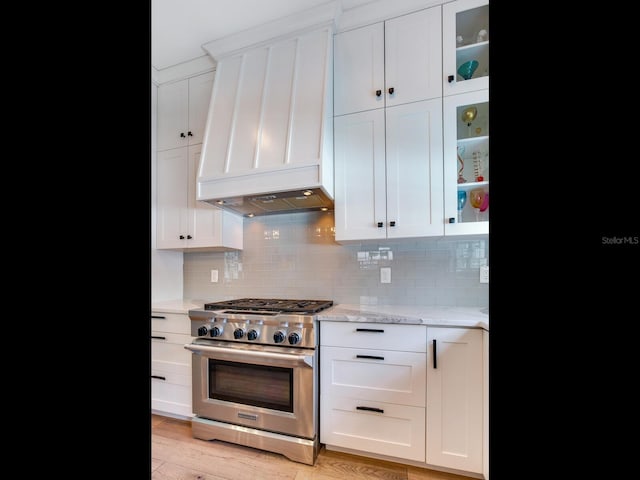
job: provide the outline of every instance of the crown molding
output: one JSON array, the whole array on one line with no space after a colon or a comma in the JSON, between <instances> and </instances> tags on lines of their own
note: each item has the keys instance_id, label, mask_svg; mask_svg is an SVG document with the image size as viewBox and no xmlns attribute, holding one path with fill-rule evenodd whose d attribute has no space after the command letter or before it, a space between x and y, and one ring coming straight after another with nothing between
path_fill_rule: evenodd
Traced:
<instances>
[{"instance_id":1,"label":"crown molding","mask_svg":"<svg viewBox=\"0 0 640 480\"><path fill-rule=\"evenodd\" d=\"M207 54L192 60L159 70L152 67L152 80L157 85L172 82L204 73L214 71L216 63ZM155 73L155 81L154 78L154 71Z\"/></svg>"},{"instance_id":2,"label":"crown molding","mask_svg":"<svg viewBox=\"0 0 640 480\"><path fill-rule=\"evenodd\" d=\"M278 19L207 43L201 46L215 61L225 56L239 53L246 49L262 45L267 42L295 35L307 29L312 28L333 25L335 18L341 8L336 0L332 0L307 10Z\"/></svg>"},{"instance_id":3,"label":"crown molding","mask_svg":"<svg viewBox=\"0 0 640 480\"><path fill-rule=\"evenodd\" d=\"M391 18L434 6L441 5L449 2L441 0L394 0L392 3L387 0L378 0L342 11L336 19L336 32L340 32L386 20Z\"/></svg>"}]
</instances>

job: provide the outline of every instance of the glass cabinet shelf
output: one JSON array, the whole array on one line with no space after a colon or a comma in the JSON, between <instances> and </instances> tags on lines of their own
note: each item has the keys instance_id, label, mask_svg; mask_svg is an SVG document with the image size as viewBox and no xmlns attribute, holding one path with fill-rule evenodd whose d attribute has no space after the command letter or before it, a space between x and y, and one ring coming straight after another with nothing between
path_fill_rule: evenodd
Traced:
<instances>
[{"instance_id":1,"label":"glass cabinet shelf","mask_svg":"<svg viewBox=\"0 0 640 480\"><path fill-rule=\"evenodd\" d=\"M457 141L458 145L461 146L463 145L466 146L474 145L476 143L480 143L483 141L488 141L488 136L484 135L482 136L459 138Z\"/></svg>"},{"instance_id":2,"label":"glass cabinet shelf","mask_svg":"<svg viewBox=\"0 0 640 480\"><path fill-rule=\"evenodd\" d=\"M471 182L461 183L457 185L458 189L461 190L469 190L474 188L483 187L488 187L489 185L489 181L481 181L477 182Z\"/></svg>"}]
</instances>

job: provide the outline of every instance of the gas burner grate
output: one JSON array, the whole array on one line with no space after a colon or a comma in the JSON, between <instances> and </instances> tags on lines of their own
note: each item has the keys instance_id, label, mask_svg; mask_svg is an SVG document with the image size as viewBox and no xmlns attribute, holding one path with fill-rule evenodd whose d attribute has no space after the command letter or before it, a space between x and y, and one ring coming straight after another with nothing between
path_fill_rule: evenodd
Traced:
<instances>
[{"instance_id":1,"label":"gas burner grate","mask_svg":"<svg viewBox=\"0 0 640 480\"><path fill-rule=\"evenodd\" d=\"M208 303L204 305L205 310L234 309L239 310L260 311L275 311L287 313L316 313L325 309L333 305L333 301L321 300L306 300L276 299L245 298L239 299Z\"/></svg>"}]
</instances>

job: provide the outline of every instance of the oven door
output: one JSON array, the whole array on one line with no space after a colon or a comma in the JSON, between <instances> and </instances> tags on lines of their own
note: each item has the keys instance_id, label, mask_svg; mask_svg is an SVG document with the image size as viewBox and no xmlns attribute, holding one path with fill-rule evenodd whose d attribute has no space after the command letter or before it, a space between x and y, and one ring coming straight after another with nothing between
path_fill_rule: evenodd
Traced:
<instances>
[{"instance_id":1,"label":"oven door","mask_svg":"<svg viewBox=\"0 0 640 480\"><path fill-rule=\"evenodd\" d=\"M317 380L314 372L317 361L315 349L284 348L197 339L184 347L193 352L192 361L193 411L198 417L311 439L316 438L317 402L316 398Z\"/></svg>"}]
</instances>

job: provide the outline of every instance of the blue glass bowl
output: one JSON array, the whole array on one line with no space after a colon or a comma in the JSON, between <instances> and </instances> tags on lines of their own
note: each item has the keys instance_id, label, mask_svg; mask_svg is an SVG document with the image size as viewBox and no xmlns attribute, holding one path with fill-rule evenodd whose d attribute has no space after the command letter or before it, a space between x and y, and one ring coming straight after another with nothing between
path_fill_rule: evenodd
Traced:
<instances>
[{"instance_id":1,"label":"blue glass bowl","mask_svg":"<svg viewBox=\"0 0 640 480\"><path fill-rule=\"evenodd\" d=\"M457 73L465 80L471 79L479 64L477 60L471 60L464 63L458 68Z\"/></svg>"}]
</instances>

